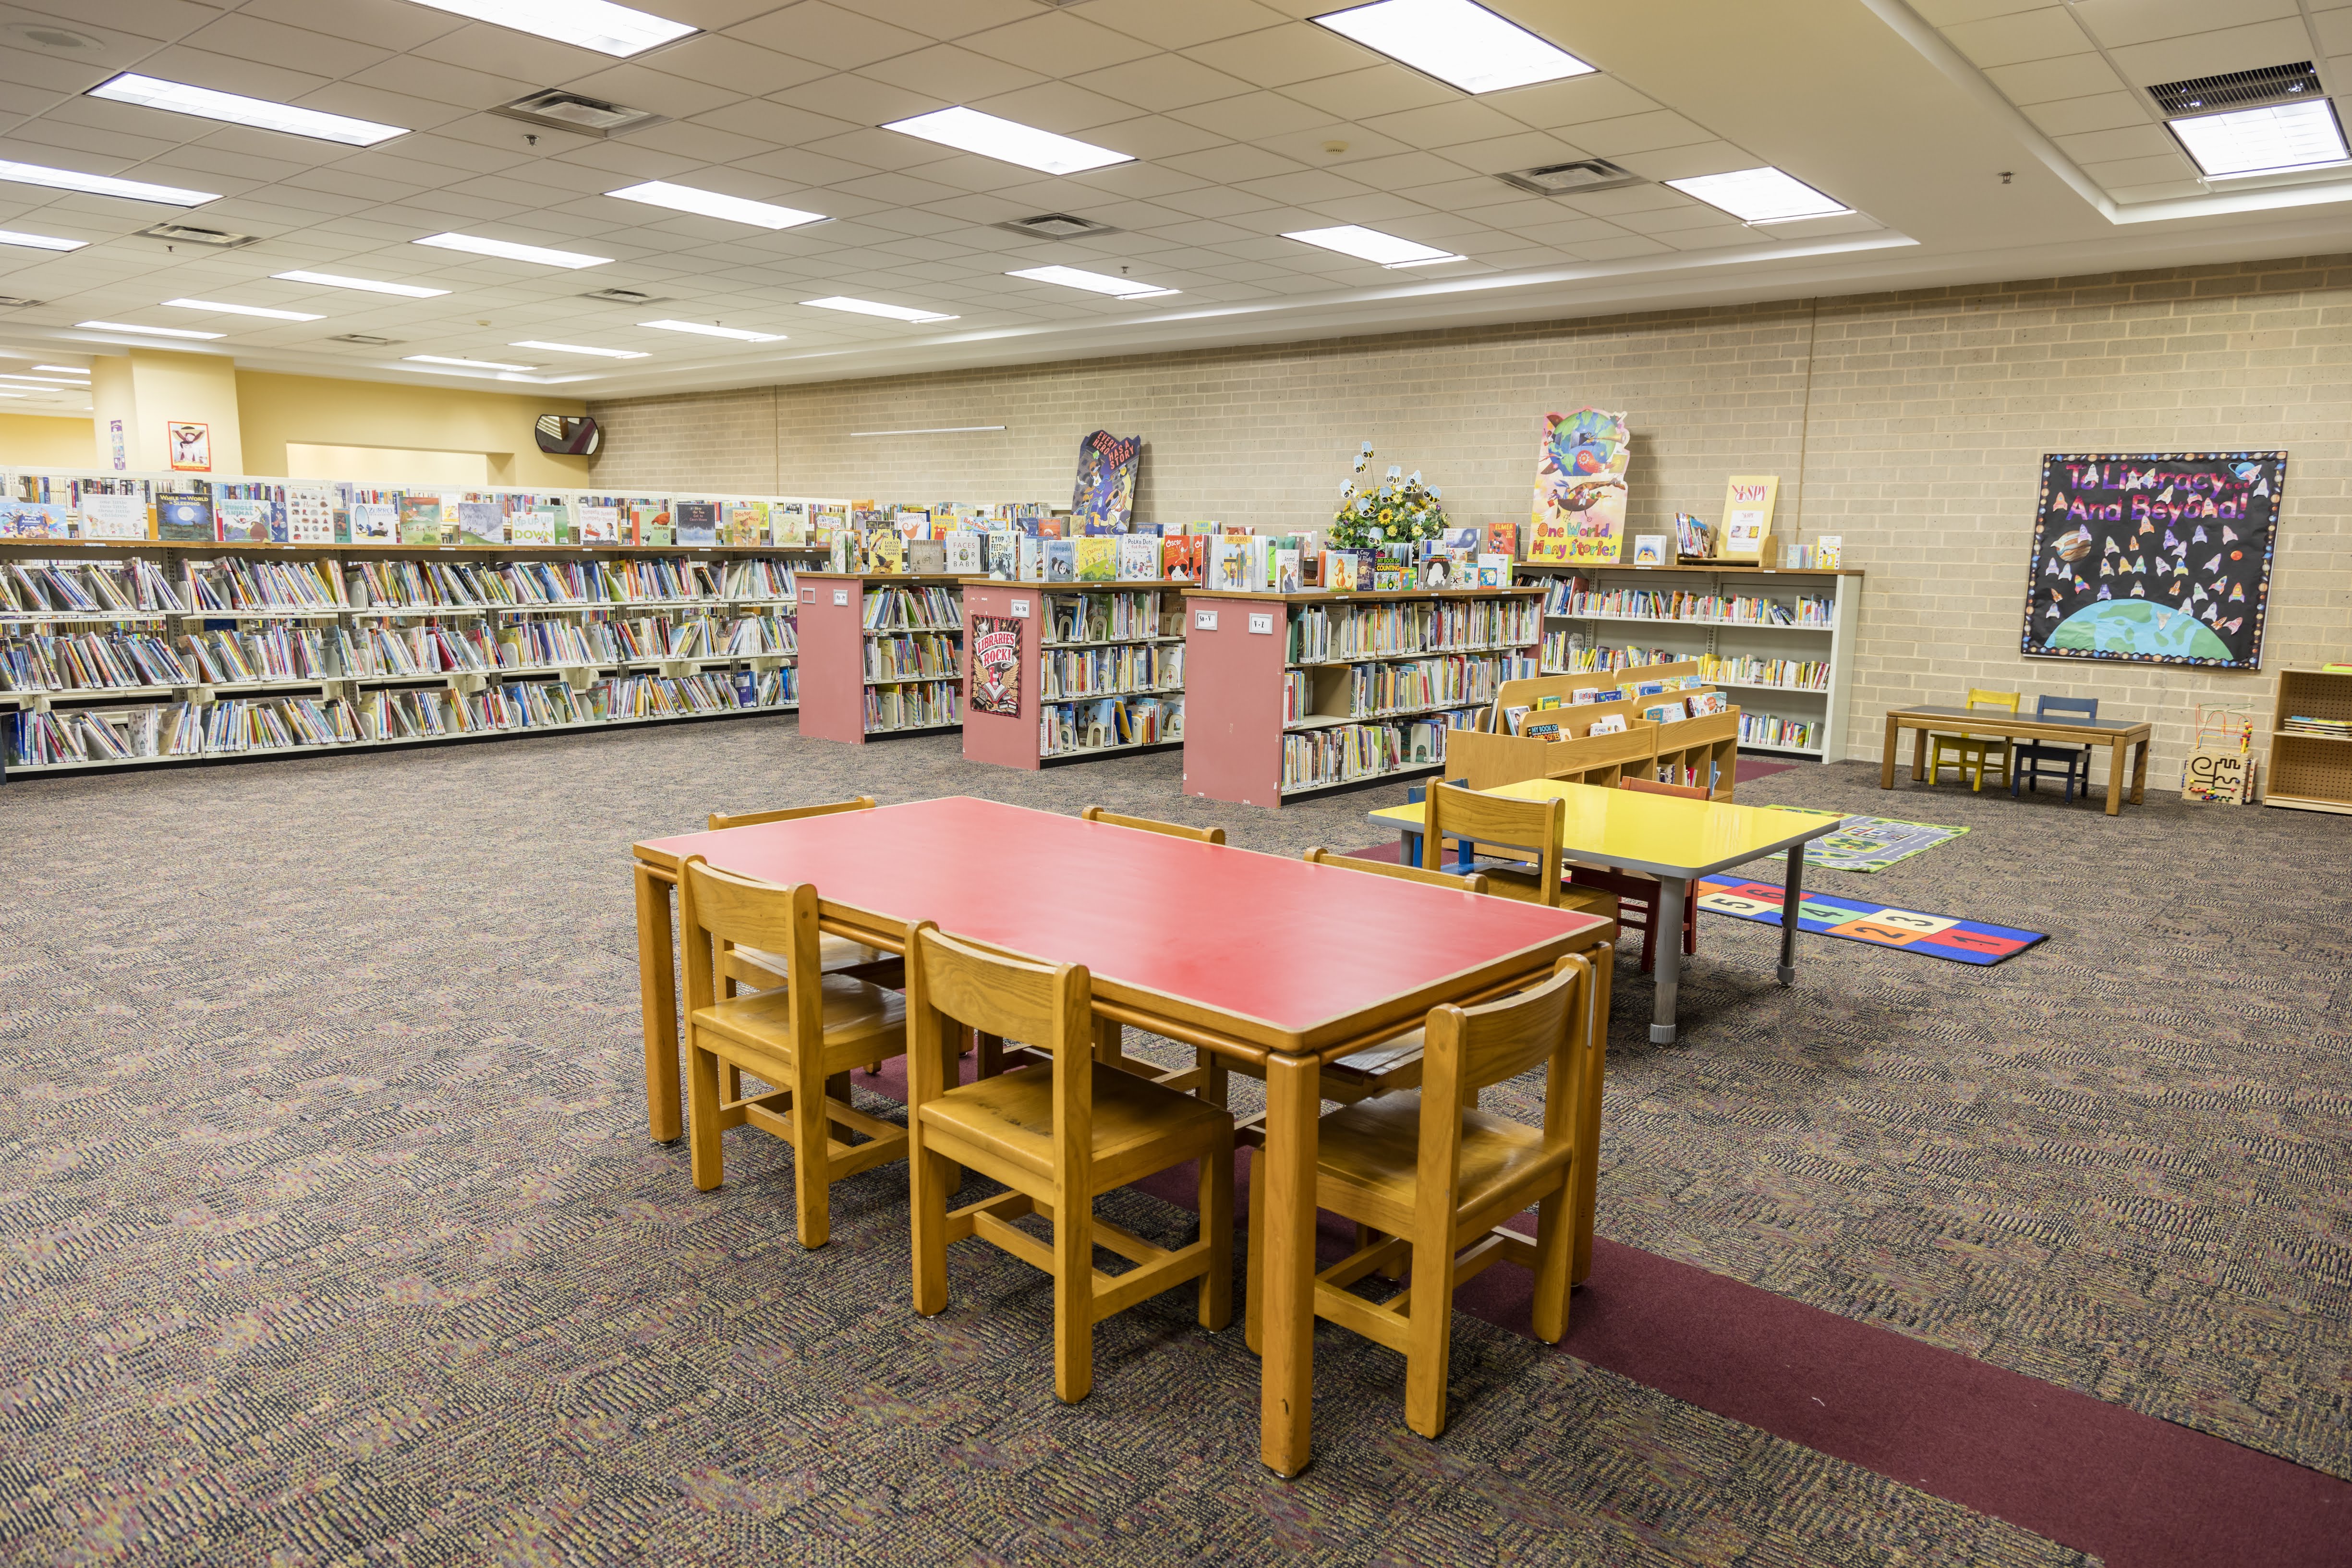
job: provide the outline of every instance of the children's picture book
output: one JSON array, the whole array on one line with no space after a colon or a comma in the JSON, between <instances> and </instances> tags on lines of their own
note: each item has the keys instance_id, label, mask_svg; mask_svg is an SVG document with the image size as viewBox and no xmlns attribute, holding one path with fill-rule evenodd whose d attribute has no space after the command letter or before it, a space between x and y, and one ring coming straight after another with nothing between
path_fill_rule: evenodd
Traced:
<instances>
[{"instance_id":1,"label":"children's picture book","mask_svg":"<svg viewBox=\"0 0 2352 1568\"><path fill-rule=\"evenodd\" d=\"M1507 586L1510 583L1511 563L1509 557L1497 553L1489 552L1481 554L1477 559L1477 584L1484 587Z\"/></svg>"},{"instance_id":2,"label":"children's picture book","mask_svg":"<svg viewBox=\"0 0 2352 1568\"><path fill-rule=\"evenodd\" d=\"M74 512L71 507L54 503L0 500L0 537L29 539L64 539L72 537L75 525Z\"/></svg>"},{"instance_id":3,"label":"children's picture book","mask_svg":"<svg viewBox=\"0 0 2352 1568\"><path fill-rule=\"evenodd\" d=\"M1169 580L1199 584L1202 577L1208 541L1202 536L1192 534L1169 535L1160 541L1161 558L1160 575Z\"/></svg>"},{"instance_id":4,"label":"children's picture book","mask_svg":"<svg viewBox=\"0 0 2352 1568\"><path fill-rule=\"evenodd\" d=\"M676 542L682 546L714 546L718 543L719 512L717 503L706 500L681 500L674 503L673 513Z\"/></svg>"},{"instance_id":5,"label":"children's picture book","mask_svg":"<svg viewBox=\"0 0 2352 1568\"><path fill-rule=\"evenodd\" d=\"M396 491L346 484L338 488L341 504L346 517L350 542L356 544L391 544L399 542L400 494Z\"/></svg>"},{"instance_id":6,"label":"children's picture book","mask_svg":"<svg viewBox=\"0 0 2352 1568\"><path fill-rule=\"evenodd\" d=\"M1842 563L1842 535L1821 535L1816 538L1812 551L1812 563L1817 567L1824 569L1837 569Z\"/></svg>"},{"instance_id":7,"label":"children's picture book","mask_svg":"<svg viewBox=\"0 0 2352 1568\"><path fill-rule=\"evenodd\" d=\"M1635 697L1660 695L1667 689L1663 681L1643 681L1635 684L1633 689Z\"/></svg>"},{"instance_id":8,"label":"children's picture book","mask_svg":"<svg viewBox=\"0 0 2352 1568\"><path fill-rule=\"evenodd\" d=\"M905 541L905 569L909 574L936 575L944 574L948 569L947 547L944 542L924 539Z\"/></svg>"},{"instance_id":9,"label":"children's picture book","mask_svg":"<svg viewBox=\"0 0 2352 1568\"><path fill-rule=\"evenodd\" d=\"M404 491L399 493L399 543L437 543L441 542L441 527L443 520L443 499L438 491Z\"/></svg>"},{"instance_id":10,"label":"children's picture book","mask_svg":"<svg viewBox=\"0 0 2352 1568\"><path fill-rule=\"evenodd\" d=\"M982 534L968 528L959 528L950 531L943 542L944 570L950 574L966 575L981 575L983 570Z\"/></svg>"},{"instance_id":11,"label":"children's picture book","mask_svg":"<svg viewBox=\"0 0 2352 1568\"><path fill-rule=\"evenodd\" d=\"M1353 592L1357 587L1357 559L1354 552L1346 550L1329 550L1325 552L1324 575L1327 588L1333 592Z\"/></svg>"},{"instance_id":12,"label":"children's picture book","mask_svg":"<svg viewBox=\"0 0 2352 1568\"><path fill-rule=\"evenodd\" d=\"M1548 414L1544 418L1528 552L1530 560L1614 564L1621 559L1631 437L1622 416L1588 407L1568 415Z\"/></svg>"},{"instance_id":13,"label":"children's picture book","mask_svg":"<svg viewBox=\"0 0 2352 1568\"><path fill-rule=\"evenodd\" d=\"M1016 576L1018 563L1018 542L1022 537L1017 531L1000 527L990 531L982 536L982 570L993 579L1009 580Z\"/></svg>"},{"instance_id":14,"label":"children's picture book","mask_svg":"<svg viewBox=\"0 0 2352 1568\"><path fill-rule=\"evenodd\" d=\"M1370 589L1379 592L1397 592L1408 590L1412 584L1410 580L1413 574L1411 568L1404 563L1386 556L1381 556L1376 563Z\"/></svg>"},{"instance_id":15,"label":"children's picture book","mask_svg":"<svg viewBox=\"0 0 2352 1568\"><path fill-rule=\"evenodd\" d=\"M1523 737L1545 740L1558 740L1563 737L1563 724L1559 717L1538 714L1530 715L1518 731Z\"/></svg>"},{"instance_id":16,"label":"children's picture book","mask_svg":"<svg viewBox=\"0 0 2352 1568\"><path fill-rule=\"evenodd\" d=\"M674 521L669 503L666 499L646 498L629 500L625 507L625 542L639 545L669 546L676 543Z\"/></svg>"},{"instance_id":17,"label":"children's picture book","mask_svg":"<svg viewBox=\"0 0 2352 1568\"><path fill-rule=\"evenodd\" d=\"M145 540L150 536L149 504L146 494L148 480L99 479L79 481L78 505L83 520L83 537L91 539ZM121 488L94 489L99 486Z\"/></svg>"},{"instance_id":18,"label":"children's picture book","mask_svg":"<svg viewBox=\"0 0 2352 1568\"><path fill-rule=\"evenodd\" d=\"M1078 541L1054 539L1043 542L1044 551L1045 580L1050 582L1076 581L1078 563Z\"/></svg>"},{"instance_id":19,"label":"children's picture book","mask_svg":"<svg viewBox=\"0 0 2352 1568\"><path fill-rule=\"evenodd\" d=\"M335 514L337 502L333 486L323 482L291 482L284 488L286 542L296 544L332 544L338 542Z\"/></svg>"},{"instance_id":20,"label":"children's picture book","mask_svg":"<svg viewBox=\"0 0 2352 1568\"><path fill-rule=\"evenodd\" d=\"M1045 552L1048 546L1046 542L1031 533L1024 531L1014 535L1015 562L1013 574L1015 580L1026 582L1041 582L1046 579Z\"/></svg>"},{"instance_id":21,"label":"children's picture book","mask_svg":"<svg viewBox=\"0 0 2352 1568\"><path fill-rule=\"evenodd\" d=\"M814 542L809 501L796 499L781 499L763 503L754 503L764 507L768 527L766 536L753 542L770 542L783 546L804 545Z\"/></svg>"},{"instance_id":22,"label":"children's picture book","mask_svg":"<svg viewBox=\"0 0 2352 1568\"><path fill-rule=\"evenodd\" d=\"M1695 693L1686 700L1689 715L1695 718L1725 711L1727 705L1725 695L1717 691L1703 691Z\"/></svg>"},{"instance_id":23,"label":"children's picture book","mask_svg":"<svg viewBox=\"0 0 2352 1568\"><path fill-rule=\"evenodd\" d=\"M1511 522L1491 522L1485 525L1481 553L1500 555L1507 563L1517 557L1518 547L1518 525Z\"/></svg>"},{"instance_id":24,"label":"children's picture book","mask_svg":"<svg viewBox=\"0 0 2352 1568\"><path fill-rule=\"evenodd\" d=\"M1117 578L1121 540L1116 537L1090 535L1075 540L1076 576L1078 581L1111 581Z\"/></svg>"},{"instance_id":25,"label":"children's picture book","mask_svg":"<svg viewBox=\"0 0 2352 1568\"><path fill-rule=\"evenodd\" d=\"M1662 724L1682 721L1690 716L1682 699L1656 704L1642 710L1642 718Z\"/></svg>"},{"instance_id":26,"label":"children's picture book","mask_svg":"<svg viewBox=\"0 0 2352 1568\"><path fill-rule=\"evenodd\" d=\"M850 525L850 503L845 500L814 499L808 502L810 525L810 542L830 545L835 537L846 531Z\"/></svg>"},{"instance_id":27,"label":"children's picture book","mask_svg":"<svg viewBox=\"0 0 2352 1568\"><path fill-rule=\"evenodd\" d=\"M1295 594L1302 591L1301 563L1301 551L1296 548L1283 548L1274 552L1273 572L1275 591L1285 594Z\"/></svg>"},{"instance_id":28,"label":"children's picture book","mask_svg":"<svg viewBox=\"0 0 2352 1568\"><path fill-rule=\"evenodd\" d=\"M1633 550L1632 563L1635 565L1660 566L1671 564L1668 536L1660 534L1633 535Z\"/></svg>"},{"instance_id":29,"label":"children's picture book","mask_svg":"<svg viewBox=\"0 0 2352 1568\"><path fill-rule=\"evenodd\" d=\"M502 544L507 542L506 518L504 507L498 497L469 494L455 503L457 528L456 542L470 544Z\"/></svg>"},{"instance_id":30,"label":"children's picture book","mask_svg":"<svg viewBox=\"0 0 2352 1568\"><path fill-rule=\"evenodd\" d=\"M721 540L727 545L739 548L761 545L771 542L771 521L769 502L747 500L726 502L722 508Z\"/></svg>"},{"instance_id":31,"label":"children's picture book","mask_svg":"<svg viewBox=\"0 0 2352 1568\"><path fill-rule=\"evenodd\" d=\"M168 493L158 497L156 504L158 539L166 542L215 542L210 502L207 496Z\"/></svg>"},{"instance_id":32,"label":"children's picture book","mask_svg":"<svg viewBox=\"0 0 2352 1568\"><path fill-rule=\"evenodd\" d=\"M573 524L578 542L584 544L617 542L623 522L622 507L611 498L590 498L583 497L573 510Z\"/></svg>"},{"instance_id":33,"label":"children's picture book","mask_svg":"<svg viewBox=\"0 0 2352 1568\"><path fill-rule=\"evenodd\" d=\"M1217 538L1210 542L1211 556L1210 584L1218 591L1241 591L1247 587L1250 558L1249 540L1241 538Z\"/></svg>"},{"instance_id":34,"label":"children's picture book","mask_svg":"<svg viewBox=\"0 0 2352 1568\"><path fill-rule=\"evenodd\" d=\"M1130 534L1119 537L1117 575L1121 580L1149 581L1157 579L1160 571L1162 540L1155 534Z\"/></svg>"},{"instance_id":35,"label":"children's picture book","mask_svg":"<svg viewBox=\"0 0 2352 1568\"><path fill-rule=\"evenodd\" d=\"M1761 561L1769 533L1778 485L1778 476L1732 476L1727 482L1721 542L1717 555L1719 559L1740 561Z\"/></svg>"},{"instance_id":36,"label":"children's picture book","mask_svg":"<svg viewBox=\"0 0 2352 1568\"><path fill-rule=\"evenodd\" d=\"M1588 736L1625 731L1628 726L1625 717L1620 713L1601 717L1593 721L1587 731Z\"/></svg>"},{"instance_id":37,"label":"children's picture book","mask_svg":"<svg viewBox=\"0 0 2352 1568\"><path fill-rule=\"evenodd\" d=\"M224 498L215 502L214 510L215 540L224 542L270 542L270 526L273 510L270 501L252 498Z\"/></svg>"},{"instance_id":38,"label":"children's picture book","mask_svg":"<svg viewBox=\"0 0 2352 1568\"><path fill-rule=\"evenodd\" d=\"M1079 444L1077 472L1071 510L1072 519L1081 531L1090 525L1123 531L1132 515L1140 458L1140 436L1118 437L1101 429L1086 436Z\"/></svg>"},{"instance_id":39,"label":"children's picture book","mask_svg":"<svg viewBox=\"0 0 2352 1568\"><path fill-rule=\"evenodd\" d=\"M971 711L1018 717L1020 710L1020 681L1024 619L975 615L969 621L970 658L969 707Z\"/></svg>"},{"instance_id":40,"label":"children's picture book","mask_svg":"<svg viewBox=\"0 0 2352 1568\"><path fill-rule=\"evenodd\" d=\"M1574 689L1570 700L1574 705L1582 705L1596 702L1599 699L1599 692L1597 688L1580 688Z\"/></svg>"}]
</instances>

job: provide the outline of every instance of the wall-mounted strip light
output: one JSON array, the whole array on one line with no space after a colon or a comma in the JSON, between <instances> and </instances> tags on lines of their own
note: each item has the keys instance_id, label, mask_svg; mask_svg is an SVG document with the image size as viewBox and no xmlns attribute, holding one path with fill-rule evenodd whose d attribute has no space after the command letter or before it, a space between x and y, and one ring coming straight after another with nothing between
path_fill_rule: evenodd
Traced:
<instances>
[{"instance_id":1,"label":"wall-mounted strip light","mask_svg":"<svg viewBox=\"0 0 2352 1568\"><path fill-rule=\"evenodd\" d=\"M850 432L851 437L885 437L958 433L992 432L1005 430L1007 426L1001 425L972 426L934 427L918 429Z\"/></svg>"}]
</instances>

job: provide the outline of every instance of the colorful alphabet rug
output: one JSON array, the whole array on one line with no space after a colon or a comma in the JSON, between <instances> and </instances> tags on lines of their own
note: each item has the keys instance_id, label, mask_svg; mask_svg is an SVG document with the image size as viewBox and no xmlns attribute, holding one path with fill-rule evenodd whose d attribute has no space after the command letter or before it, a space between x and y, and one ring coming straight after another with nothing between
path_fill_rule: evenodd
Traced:
<instances>
[{"instance_id":1,"label":"colorful alphabet rug","mask_svg":"<svg viewBox=\"0 0 2352 1568\"><path fill-rule=\"evenodd\" d=\"M2047 939L2047 934L1875 905L1874 900L1809 892L1802 900L1799 913L1799 930L1969 964L1994 965ZM1728 877L1706 877L1697 883L1696 903L1702 910L1778 927L1782 923L1785 889L1781 885Z\"/></svg>"}]
</instances>

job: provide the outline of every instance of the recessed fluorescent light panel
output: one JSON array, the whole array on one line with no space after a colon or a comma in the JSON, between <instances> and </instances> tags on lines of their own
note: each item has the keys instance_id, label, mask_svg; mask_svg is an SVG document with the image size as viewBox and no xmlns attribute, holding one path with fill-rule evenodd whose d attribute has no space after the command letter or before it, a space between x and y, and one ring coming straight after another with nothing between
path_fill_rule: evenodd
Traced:
<instances>
[{"instance_id":1,"label":"recessed fluorescent light panel","mask_svg":"<svg viewBox=\"0 0 2352 1568\"><path fill-rule=\"evenodd\" d=\"M2325 100L2285 103L2168 121L2168 127L2207 176L2243 175L2344 162L2348 158L2346 140L2332 104Z\"/></svg>"},{"instance_id":2,"label":"recessed fluorescent light panel","mask_svg":"<svg viewBox=\"0 0 2352 1568\"><path fill-rule=\"evenodd\" d=\"M181 298L162 301L163 307L218 312L292 321L312 321L324 319L320 315L273 309Z\"/></svg>"},{"instance_id":3,"label":"recessed fluorescent light panel","mask_svg":"<svg viewBox=\"0 0 2352 1568\"><path fill-rule=\"evenodd\" d=\"M572 269L608 264L612 258L525 245L455 233L445 233L415 239L415 244L500 258Z\"/></svg>"},{"instance_id":4,"label":"recessed fluorescent light panel","mask_svg":"<svg viewBox=\"0 0 2352 1568\"><path fill-rule=\"evenodd\" d=\"M85 386L85 383L54 375L37 375L8 373L0 374L0 381L26 383L47 387L72 386L79 388Z\"/></svg>"},{"instance_id":5,"label":"recessed fluorescent light panel","mask_svg":"<svg viewBox=\"0 0 2352 1568\"><path fill-rule=\"evenodd\" d=\"M533 350L626 360L647 357L646 353L530 340L510 342L509 346L529 348Z\"/></svg>"},{"instance_id":6,"label":"recessed fluorescent light panel","mask_svg":"<svg viewBox=\"0 0 2352 1568\"><path fill-rule=\"evenodd\" d=\"M222 337L223 333L173 328L146 326L92 320L75 322L76 328L194 340L214 340Z\"/></svg>"},{"instance_id":7,"label":"recessed fluorescent light panel","mask_svg":"<svg viewBox=\"0 0 2352 1568\"><path fill-rule=\"evenodd\" d=\"M700 31L697 27L603 0L416 0L428 7L588 48L615 58L625 58Z\"/></svg>"},{"instance_id":8,"label":"recessed fluorescent light panel","mask_svg":"<svg viewBox=\"0 0 2352 1568\"><path fill-rule=\"evenodd\" d=\"M87 377L91 374L89 369L45 364L35 364L35 370L57 373L67 375Z\"/></svg>"},{"instance_id":9,"label":"recessed fluorescent light panel","mask_svg":"<svg viewBox=\"0 0 2352 1568\"><path fill-rule=\"evenodd\" d=\"M611 197L777 230L824 220L822 215L661 181L652 181L607 192Z\"/></svg>"},{"instance_id":10,"label":"recessed fluorescent light panel","mask_svg":"<svg viewBox=\"0 0 2352 1568\"><path fill-rule=\"evenodd\" d=\"M86 242L11 231L0 230L0 246L4 246L66 252L86 247Z\"/></svg>"},{"instance_id":11,"label":"recessed fluorescent light panel","mask_svg":"<svg viewBox=\"0 0 2352 1568\"><path fill-rule=\"evenodd\" d=\"M1064 175L1134 160L1129 155L960 106L885 124L882 128L1052 174Z\"/></svg>"},{"instance_id":12,"label":"recessed fluorescent light panel","mask_svg":"<svg viewBox=\"0 0 2352 1568\"><path fill-rule=\"evenodd\" d=\"M219 195L0 160L0 181L28 184L182 206L194 206L219 199Z\"/></svg>"},{"instance_id":13,"label":"recessed fluorescent light panel","mask_svg":"<svg viewBox=\"0 0 2352 1568\"><path fill-rule=\"evenodd\" d=\"M1360 226L1349 225L1319 229L1288 232L1283 237L1328 249L1389 268L1414 267L1465 259L1460 256Z\"/></svg>"},{"instance_id":14,"label":"recessed fluorescent light panel","mask_svg":"<svg viewBox=\"0 0 2352 1568\"><path fill-rule=\"evenodd\" d=\"M1785 221L1848 214L1852 209L1778 169L1768 166L1737 172L1663 182L1668 185L1750 224Z\"/></svg>"},{"instance_id":15,"label":"recessed fluorescent light panel","mask_svg":"<svg viewBox=\"0 0 2352 1568\"><path fill-rule=\"evenodd\" d=\"M1592 73L1597 68L1470 0L1378 0L1374 3L1314 17L1314 22L1420 71L1475 95Z\"/></svg>"},{"instance_id":16,"label":"recessed fluorescent light panel","mask_svg":"<svg viewBox=\"0 0 2352 1568\"><path fill-rule=\"evenodd\" d=\"M1181 291L1134 280L1064 266L1049 266L1009 272L1007 276L1081 289L1127 299L1139 299L1171 295Z\"/></svg>"},{"instance_id":17,"label":"recessed fluorescent light panel","mask_svg":"<svg viewBox=\"0 0 2352 1568\"><path fill-rule=\"evenodd\" d=\"M87 96L354 146L370 146L408 132L405 129L126 72L88 90Z\"/></svg>"},{"instance_id":18,"label":"recessed fluorescent light panel","mask_svg":"<svg viewBox=\"0 0 2352 1568\"><path fill-rule=\"evenodd\" d=\"M845 297L828 297L801 301L803 306L876 316L908 322L928 323L952 321L960 318L956 316Z\"/></svg>"},{"instance_id":19,"label":"recessed fluorescent light panel","mask_svg":"<svg viewBox=\"0 0 2352 1568\"><path fill-rule=\"evenodd\" d=\"M515 372L527 372L536 369L534 365L488 362L466 358L420 354L404 357L404 362L460 368Z\"/></svg>"},{"instance_id":20,"label":"recessed fluorescent light panel","mask_svg":"<svg viewBox=\"0 0 2352 1568\"><path fill-rule=\"evenodd\" d=\"M447 294L450 290L394 282L367 279L305 270L295 270L271 275L278 279L412 298L432 298Z\"/></svg>"},{"instance_id":21,"label":"recessed fluorescent light panel","mask_svg":"<svg viewBox=\"0 0 2352 1568\"><path fill-rule=\"evenodd\" d=\"M766 342L786 341L783 334L770 334L709 324L672 320L658 320L636 323L641 327L722 338L751 342Z\"/></svg>"}]
</instances>

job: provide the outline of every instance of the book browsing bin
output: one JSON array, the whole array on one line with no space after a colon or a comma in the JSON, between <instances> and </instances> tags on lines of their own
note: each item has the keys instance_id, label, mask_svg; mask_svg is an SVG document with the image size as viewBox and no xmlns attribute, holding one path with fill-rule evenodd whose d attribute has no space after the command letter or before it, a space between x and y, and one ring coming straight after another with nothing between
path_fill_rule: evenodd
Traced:
<instances>
[{"instance_id":1,"label":"book browsing bin","mask_svg":"<svg viewBox=\"0 0 2352 1568\"><path fill-rule=\"evenodd\" d=\"M1696 659L1703 679L1738 697L1743 710L1739 742L1747 748L1830 762L1846 755L1851 679L1863 583L1857 569L1779 569L1723 563L1648 567L1523 561L1516 563L1515 577L1546 587L1543 663L1546 672L1612 677L1630 667ZM1588 646L1572 651L1567 641L1575 631L1584 633Z\"/></svg>"},{"instance_id":2,"label":"book browsing bin","mask_svg":"<svg viewBox=\"0 0 2352 1568\"><path fill-rule=\"evenodd\" d=\"M1540 588L1515 587L1392 592L1275 594L1192 589L1186 592L1185 794L1268 807L1305 793L1439 769L1449 731L1475 725L1507 680L1535 676L1540 632Z\"/></svg>"},{"instance_id":3,"label":"book browsing bin","mask_svg":"<svg viewBox=\"0 0 2352 1568\"><path fill-rule=\"evenodd\" d=\"M49 540L0 542L0 696L8 773L18 774L404 745L792 710L798 696L793 563L810 554L789 547L467 546L79 542Z\"/></svg>"},{"instance_id":4,"label":"book browsing bin","mask_svg":"<svg viewBox=\"0 0 2352 1568\"><path fill-rule=\"evenodd\" d=\"M2288 668L2280 672L2276 710L2270 740L2269 775L2262 804L2284 808L2352 815L2352 673Z\"/></svg>"},{"instance_id":5,"label":"book browsing bin","mask_svg":"<svg viewBox=\"0 0 2352 1568\"><path fill-rule=\"evenodd\" d=\"M855 743L875 737L953 729L963 721L963 688L961 585L966 579L956 575L812 572L799 574L799 626L803 654L799 726L802 735Z\"/></svg>"},{"instance_id":6,"label":"book browsing bin","mask_svg":"<svg viewBox=\"0 0 2352 1568\"><path fill-rule=\"evenodd\" d=\"M1466 734L1449 736L1448 772L1474 775L1473 789L1530 778L1569 778L1614 788L1625 777L1708 789L1711 800L1734 801L1742 714L1736 705L1716 713L1662 722L1643 718L1643 710L1715 689L1706 685L1604 702L1572 704L1574 689L1594 684L1592 676L1548 676L1507 683L1498 693L1489 722ZM1562 740L1507 734L1499 719L1512 706L1536 707L1545 698L1557 698L1563 706L1537 710L1540 718L1558 720L1566 727ZM1699 675L1696 660L1630 668L1607 678L1613 686ZM1591 735L1592 723L1612 715L1625 720L1626 731Z\"/></svg>"},{"instance_id":7,"label":"book browsing bin","mask_svg":"<svg viewBox=\"0 0 2352 1568\"><path fill-rule=\"evenodd\" d=\"M968 678L962 752L968 760L1026 768L1165 748L1182 742L1185 647L1181 592L1189 583L1143 580L1037 583L966 578L962 594ZM1009 689L1018 711L1007 715L971 704L983 662L1001 666L1008 658L1014 675Z\"/></svg>"}]
</instances>

